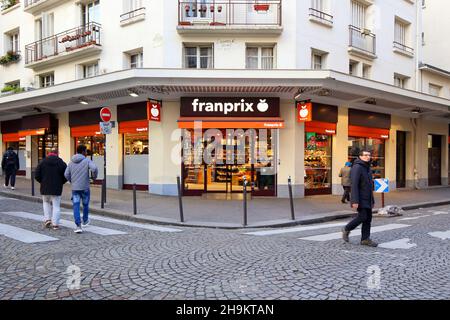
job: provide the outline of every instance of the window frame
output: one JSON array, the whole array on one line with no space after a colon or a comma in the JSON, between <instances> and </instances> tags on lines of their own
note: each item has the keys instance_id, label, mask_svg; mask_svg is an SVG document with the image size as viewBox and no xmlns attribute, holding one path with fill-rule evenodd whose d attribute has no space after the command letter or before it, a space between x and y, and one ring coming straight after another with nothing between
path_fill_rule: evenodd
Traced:
<instances>
[{"instance_id":1,"label":"window frame","mask_svg":"<svg viewBox=\"0 0 450 320\"><path fill-rule=\"evenodd\" d=\"M262 70L271 70L276 68L275 57L276 59L276 45L274 44L256 44L248 43L247 45L246 43L245 60L245 69ZM250 57L248 54L248 50L251 49L257 49L258 51L256 58L257 58L257 68L250 68L248 62ZM271 68L263 68L263 59L265 59L266 58L271 58ZM263 54L263 50L266 49L271 49L271 55L269 56L264 56ZM255 56L251 56L251 58L255 58Z\"/></svg>"},{"instance_id":2,"label":"window frame","mask_svg":"<svg viewBox=\"0 0 450 320\"><path fill-rule=\"evenodd\" d=\"M130 69L134 69L143 68L143 51L142 51L130 54L129 55L129 63ZM137 57L137 58L136 62L133 62L133 57ZM133 66L134 65L136 66Z\"/></svg>"},{"instance_id":3,"label":"window frame","mask_svg":"<svg viewBox=\"0 0 450 320\"><path fill-rule=\"evenodd\" d=\"M50 72L52 73L48 73L39 75L39 87L41 88L45 88L50 87L55 85L55 79L54 72ZM47 77L49 77L50 81L48 83L47 81Z\"/></svg>"},{"instance_id":4,"label":"window frame","mask_svg":"<svg viewBox=\"0 0 450 320\"><path fill-rule=\"evenodd\" d=\"M183 68L190 69L214 69L214 45L213 43L207 44L192 44L188 43L183 45L183 63L182 61ZM191 49L193 48L197 49L196 50L196 54L195 55L196 59L196 63L195 68L189 67L188 68L187 57L187 49ZM208 63L208 67L204 68L201 67L201 62L203 57L207 57L211 60L207 60L211 63ZM211 55L206 56L202 55L201 50L206 48L211 50ZM193 55L189 55L189 57L193 57Z\"/></svg>"}]
</instances>

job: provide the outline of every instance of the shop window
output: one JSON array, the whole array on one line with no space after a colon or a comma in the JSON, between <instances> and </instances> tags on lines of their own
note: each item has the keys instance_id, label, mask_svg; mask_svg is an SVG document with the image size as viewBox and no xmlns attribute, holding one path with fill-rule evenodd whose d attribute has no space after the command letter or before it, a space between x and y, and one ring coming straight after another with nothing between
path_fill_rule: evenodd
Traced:
<instances>
[{"instance_id":1,"label":"shop window","mask_svg":"<svg viewBox=\"0 0 450 320\"><path fill-rule=\"evenodd\" d=\"M305 135L305 184L306 194L320 194L331 193L331 176L332 172L331 168L332 162L332 137L328 135L318 134L314 132L307 132Z\"/></svg>"},{"instance_id":2,"label":"shop window","mask_svg":"<svg viewBox=\"0 0 450 320\"><path fill-rule=\"evenodd\" d=\"M104 154L104 137L102 136L85 136L81 137L77 137L76 140L76 147L79 145L85 145L87 148L87 155L91 157L96 156L103 156Z\"/></svg>"},{"instance_id":3,"label":"shop window","mask_svg":"<svg viewBox=\"0 0 450 320\"><path fill-rule=\"evenodd\" d=\"M364 149L368 149L372 154L371 162L371 166L373 173L373 178L376 179L385 177L385 140L381 139L370 138L350 137L349 136L348 157L349 161L353 163L358 157L360 150Z\"/></svg>"},{"instance_id":4,"label":"shop window","mask_svg":"<svg viewBox=\"0 0 450 320\"><path fill-rule=\"evenodd\" d=\"M148 149L149 140L147 132L146 134L125 134L124 137L124 151L125 155L144 155L149 153L149 147Z\"/></svg>"}]
</instances>

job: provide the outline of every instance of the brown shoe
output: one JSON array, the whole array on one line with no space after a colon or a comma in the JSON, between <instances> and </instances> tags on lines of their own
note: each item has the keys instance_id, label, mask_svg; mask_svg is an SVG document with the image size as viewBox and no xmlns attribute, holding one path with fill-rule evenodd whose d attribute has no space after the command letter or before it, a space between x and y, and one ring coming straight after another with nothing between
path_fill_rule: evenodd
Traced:
<instances>
[{"instance_id":1,"label":"brown shoe","mask_svg":"<svg viewBox=\"0 0 450 320\"><path fill-rule=\"evenodd\" d=\"M377 247L378 245L379 244L375 242L370 239L366 239L368 240L363 240L361 241L361 245L364 245L372 247Z\"/></svg>"},{"instance_id":2,"label":"brown shoe","mask_svg":"<svg viewBox=\"0 0 450 320\"><path fill-rule=\"evenodd\" d=\"M349 239L350 231L346 231L344 227L342 230L342 237L345 242L349 242Z\"/></svg>"}]
</instances>

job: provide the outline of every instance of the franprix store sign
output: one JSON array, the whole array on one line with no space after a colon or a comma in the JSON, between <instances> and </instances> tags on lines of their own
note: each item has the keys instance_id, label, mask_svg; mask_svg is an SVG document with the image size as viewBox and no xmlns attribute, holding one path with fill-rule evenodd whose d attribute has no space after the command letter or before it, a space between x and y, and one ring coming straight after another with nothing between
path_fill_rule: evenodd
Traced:
<instances>
[{"instance_id":1,"label":"franprix store sign","mask_svg":"<svg viewBox=\"0 0 450 320\"><path fill-rule=\"evenodd\" d=\"M280 102L279 98L263 98L247 97L243 98L229 97L182 97L180 115L182 117L280 117Z\"/></svg>"}]
</instances>

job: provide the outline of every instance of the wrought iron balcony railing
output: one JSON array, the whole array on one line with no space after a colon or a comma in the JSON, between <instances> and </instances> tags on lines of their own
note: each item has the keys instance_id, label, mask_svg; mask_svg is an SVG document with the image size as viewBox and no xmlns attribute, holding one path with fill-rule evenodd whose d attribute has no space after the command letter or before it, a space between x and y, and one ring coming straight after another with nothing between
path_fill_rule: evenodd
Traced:
<instances>
[{"instance_id":1,"label":"wrought iron balcony railing","mask_svg":"<svg viewBox=\"0 0 450 320\"><path fill-rule=\"evenodd\" d=\"M332 24L333 22L333 16L324 12L318 10L313 8L310 8L309 11L309 15L316 18L328 23Z\"/></svg>"},{"instance_id":2,"label":"wrought iron balcony railing","mask_svg":"<svg viewBox=\"0 0 450 320\"><path fill-rule=\"evenodd\" d=\"M29 64L55 56L94 45L99 46L101 45L100 37L101 33L101 25L94 22L93 22L57 34L32 43L25 46L25 64Z\"/></svg>"},{"instance_id":3,"label":"wrought iron balcony railing","mask_svg":"<svg viewBox=\"0 0 450 320\"><path fill-rule=\"evenodd\" d=\"M395 41L393 43L393 47L396 49L403 51L409 54L414 54L414 49L399 42Z\"/></svg>"},{"instance_id":4,"label":"wrought iron balcony railing","mask_svg":"<svg viewBox=\"0 0 450 320\"><path fill-rule=\"evenodd\" d=\"M372 55L376 55L376 36L367 29L362 29L356 26L350 25L349 28L349 46L365 52Z\"/></svg>"}]
</instances>

